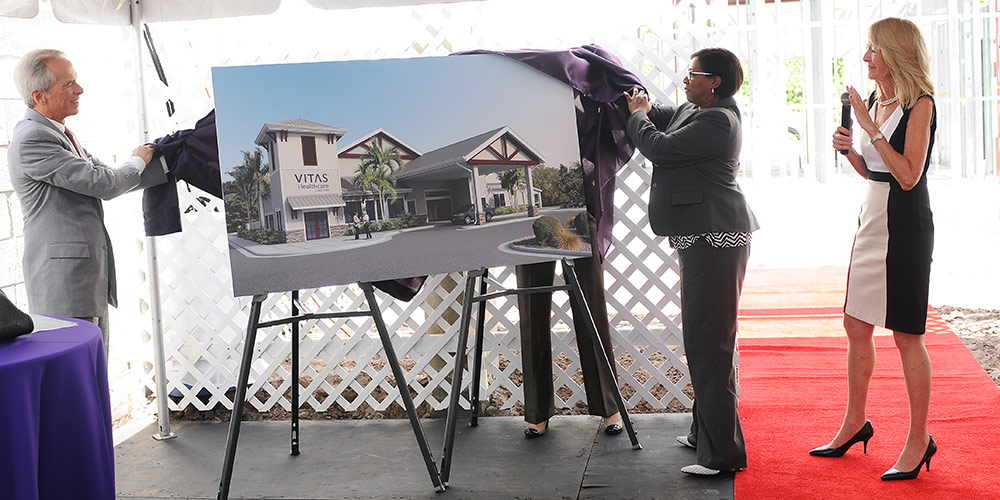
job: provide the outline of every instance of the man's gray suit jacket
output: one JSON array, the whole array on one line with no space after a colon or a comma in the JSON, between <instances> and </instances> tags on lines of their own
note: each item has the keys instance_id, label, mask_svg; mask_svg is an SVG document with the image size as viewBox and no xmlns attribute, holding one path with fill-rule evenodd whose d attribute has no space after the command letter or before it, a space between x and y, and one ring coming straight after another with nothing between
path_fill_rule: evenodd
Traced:
<instances>
[{"instance_id":1,"label":"man's gray suit jacket","mask_svg":"<svg viewBox=\"0 0 1000 500\"><path fill-rule=\"evenodd\" d=\"M648 207L651 228L655 234L662 236L694 235L712 232L752 232L760 227L736 181L741 147L741 122L738 107L731 96L702 109L690 103L679 106L654 106L649 113L639 111L632 114L627 121L627 131L635 146L654 165Z\"/></svg>"},{"instance_id":2,"label":"man's gray suit jacket","mask_svg":"<svg viewBox=\"0 0 1000 500\"><path fill-rule=\"evenodd\" d=\"M24 119L16 125L8 153L8 163L11 181L22 206L24 221L24 249L23 266L29 309L33 313L71 317L92 317L106 315L107 305L117 306L116 281L111 243L103 221L102 200L110 199L146 184L153 185L166 179L161 168L149 168L142 175L140 168L129 162L118 168L109 167L91 155L78 143L79 155L67 136L48 119L33 109L28 109Z\"/></svg>"}]
</instances>

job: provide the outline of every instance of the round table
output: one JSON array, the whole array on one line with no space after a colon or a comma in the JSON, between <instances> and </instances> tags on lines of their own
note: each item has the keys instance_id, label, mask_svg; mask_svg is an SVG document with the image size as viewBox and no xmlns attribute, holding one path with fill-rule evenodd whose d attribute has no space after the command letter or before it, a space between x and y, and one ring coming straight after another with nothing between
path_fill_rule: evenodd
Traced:
<instances>
[{"instance_id":1,"label":"round table","mask_svg":"<svg viewBox=\"0 0 1000 500\"><path fill-rule=\"evenodd\" d=\"M10 342L0 343L0 497L21 500L48 499L115 499L114 453L107 371L99 328L91 323L75 320L66 320L74 322L75 326L23 335Z\"/></svg>"}]
</instances>

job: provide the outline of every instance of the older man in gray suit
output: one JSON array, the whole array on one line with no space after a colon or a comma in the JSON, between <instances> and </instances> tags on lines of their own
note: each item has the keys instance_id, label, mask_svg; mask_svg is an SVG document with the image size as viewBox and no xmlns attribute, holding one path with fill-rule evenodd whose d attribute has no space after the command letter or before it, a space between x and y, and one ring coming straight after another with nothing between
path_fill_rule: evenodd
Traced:
<instances>
[{"instance_id":1,"label":"older man in gray suit","mask_svg":"<svg viewBox=\"0 0 1000 500\"><path fill-rule=\"evenodd\" d=\"M148 175L142 174L153 153L151 145L134 148L133 156L117 167L110 167L88 153L64 124L66 118L78 113L80 96L83 92L71 63L63 53L55 50L42 49L26 53L15 69L15 83L28 109L24 119L16 125L8 153L10 177L23 209L25 246L23 264L29 311L33 313L73 317L95 322L102 330L106 355L108 350L108 305L117 306L115 271L111 242L103 221L102 201L113 198L144 184L154 184L158 168L151 168Z\"/></svg>"}]
</instances>

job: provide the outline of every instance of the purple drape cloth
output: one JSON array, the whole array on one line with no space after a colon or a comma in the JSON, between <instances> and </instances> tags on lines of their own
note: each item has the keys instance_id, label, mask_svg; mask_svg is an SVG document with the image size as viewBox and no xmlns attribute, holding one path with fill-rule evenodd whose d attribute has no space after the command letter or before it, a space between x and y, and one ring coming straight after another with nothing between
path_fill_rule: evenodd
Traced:
<instances>
[{"instance_id":1,"label":"purple drape cloth","mask_svg":"<svg viewBox=\"0 0 1000 500\"><path fill-rule=\"evenodd\" d=\"M222 189L215 122L215 110L198 121L193 129L182 130L154 140L154 158L162 157L168 168L168 182L144 190L142 203L143 209L146 236L157 236L180 232L182 228L176 183L177 180L185 181L214 196L222 198ZM154 168L159 166L155 162L149 167Z\"/></svg>"},{"instance_id":2,"label":"purple drape cloth","mask_svg":"<svg viewBox=\"0 0 1000 500\"><path fill-rule=\"evenodd\" d=\"M108 380L100 330L93 324L82 322L79 326L24 335L10 342L0 343L0 498L54 500L71 499L90 500L113 500L115 495L114 453Z\"/></svg>"},{"instance_id":3,"label":"purple drape cloth","mask_svg":"<svg viewBox=\"0 0 1000 500\"><path fill-rule=\"evenodd\" d=\"M623 93L642 86L639 78L623 67L616 57L598 45L591 44L564 50L521 50L499 51L474 50L455 54L497 54L525 63L572 87L580 98L582 107L577 109L577 125L581 159L583 163L584 191L588 210L597 222L597 240L602 257L608 250L612 240L615 183L616 173L632 157L634 149L625 132L628 115L627 105Z\"/></svg>"}]
</instances>

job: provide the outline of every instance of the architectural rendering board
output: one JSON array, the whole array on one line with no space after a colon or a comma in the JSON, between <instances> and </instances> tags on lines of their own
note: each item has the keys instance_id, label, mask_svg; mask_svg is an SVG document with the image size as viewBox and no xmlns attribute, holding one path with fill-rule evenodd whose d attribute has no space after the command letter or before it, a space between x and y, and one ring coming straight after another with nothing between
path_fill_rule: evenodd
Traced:
<instances>
[{"instance_id":1,"label":"architectural rendering board","mask_svg":"<svg viewBox=\"0 0 1000 500\"><path fill-rule=\"evenodd\" d=\"M573 94L568 86L524 64L496 55L468 55L447 57L353 61L213 68L213 79L229 248L236 296L528 263L591 255L584 212Z\"/></svg>"}]
</instances>

